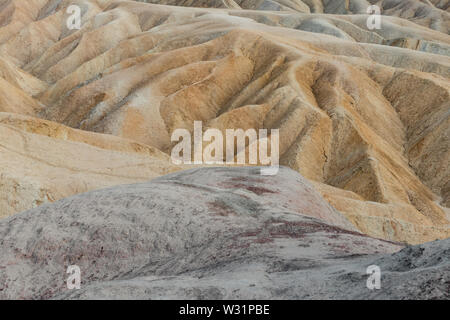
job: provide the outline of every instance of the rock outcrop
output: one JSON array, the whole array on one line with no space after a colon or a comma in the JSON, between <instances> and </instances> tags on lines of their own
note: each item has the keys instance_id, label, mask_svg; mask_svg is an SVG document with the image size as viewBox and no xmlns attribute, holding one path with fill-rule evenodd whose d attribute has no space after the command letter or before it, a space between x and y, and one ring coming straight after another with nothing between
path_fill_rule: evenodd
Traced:
<instances>
[{"instance_id":1,"label":"rock outcrop","mask_svg":"<svg viewBox=\"0 0 450 320\"><path fill-rule=\"evenodd\" d=\"M397 253L372 256L358 255L351 258L341 257L332 261L327 261L320 258L313 258L304 251L298 256L286 251L279 254L280 261L275 267L270 264L265 267L250 261L248 266L233 264L215 270L207 269L190 275L139 277L123 280L116 280L92 284L76 292L67 292L55 297L59 299L184 299L320 299L337 299L341 300L354 299L378 299L382 300L395 299L401 300L410 299L448 299L450 288L450 268L448 260L450 241L448 239L406 248ZM367 267L376 265L380 267L382 278L380 290L369 290L365 284L368 278ZM319 248L310 247L315 251Z\"/></svg>"}]
</instances>

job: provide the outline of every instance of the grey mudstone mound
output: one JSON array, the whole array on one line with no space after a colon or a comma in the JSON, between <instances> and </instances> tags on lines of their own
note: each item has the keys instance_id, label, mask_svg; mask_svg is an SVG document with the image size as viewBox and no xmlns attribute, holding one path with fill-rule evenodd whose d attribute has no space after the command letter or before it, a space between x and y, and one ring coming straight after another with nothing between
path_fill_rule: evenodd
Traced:
<instances>
[{"instance_id":1,"label":"grey mudstone mound","mask_svg":"<svg viewBox=\"0 0 450 320\"><path fill-rule=\"evenodd\" d=\"M147 183L121 186L82 194L31 210L0 221L0 298L47 299L161 299L176 298L199 299L234 299L383 298L448 298L449 270L448 240L402 249L401 245L371 238L356 232L341 214L328 205L304 178L291 169L281 168L277 176L261 176L258 168L207 168L184 171L159 178ZM372 264L380 265L382 273L381 290L369 290L366 286L366 267ZM80 266L82 283L80 290L69 290L66 285L68 265ZM408 290L399 290L399 285L406 285Z\"/></svg>"}]
</instances>

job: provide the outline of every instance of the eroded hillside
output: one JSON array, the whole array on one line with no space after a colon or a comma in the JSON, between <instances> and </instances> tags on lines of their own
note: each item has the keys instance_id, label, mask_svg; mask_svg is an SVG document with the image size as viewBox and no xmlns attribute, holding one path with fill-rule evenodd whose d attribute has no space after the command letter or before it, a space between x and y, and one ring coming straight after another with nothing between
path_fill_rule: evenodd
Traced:
<instances>
[{"instance_id":1,"label":"eroded hillside","mask_svg":"<svg viewBox=\"0 0 450 320\"><path fill-rule=\"evenodd\" d=\"M206 128L280 129L280 163L297 171L312 182L325 198L363 233L384 239L416 243L449 237L450 233L447 209L450 205L450 98L450 45L448 8L438 1L377 1L383 11L382 29L368 31L366 8L376 1L145 1L179 6L170 6L129 1L95 0L11 0L1 2L0 27L0 165L0 216L9 215L44 203L105 186L142 181L180 169L170 162L171 134L178 128L192 129L194 120L202 120ZM82 26L80 30L68 30L66 8L73 3L82 7Z\"/></svg>"}]
</instances>

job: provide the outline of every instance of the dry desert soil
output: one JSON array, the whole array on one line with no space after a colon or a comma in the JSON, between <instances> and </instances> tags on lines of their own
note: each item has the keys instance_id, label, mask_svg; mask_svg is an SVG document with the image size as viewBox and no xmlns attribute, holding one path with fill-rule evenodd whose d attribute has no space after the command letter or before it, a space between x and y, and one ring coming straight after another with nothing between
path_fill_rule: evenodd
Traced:
<instances>
[{"instance_id":1,"label":"dry desert soil","mask_svg":"<svg viewBox=\"0 0 450 320\"><path fill-rule=\"evenodd\" d=\"M0 299L450 299L450 0L159 0L137 1L104 0L0 0ZM263 176L261 163L240 166L176 164L171 157L175 144L171 137L177 129L194 130L194 121L202 121L203 130L252 129L279 130L279 174ZM71 265L79 266L83 273L81 290L67 290L67 267ZM382 289L368 290L366 267L377 264L382 272ZM372 4L381 9L380 28L368 28ZM80 9L80 28L70 28L71 5Z\"/></svg>"}]
</instances>

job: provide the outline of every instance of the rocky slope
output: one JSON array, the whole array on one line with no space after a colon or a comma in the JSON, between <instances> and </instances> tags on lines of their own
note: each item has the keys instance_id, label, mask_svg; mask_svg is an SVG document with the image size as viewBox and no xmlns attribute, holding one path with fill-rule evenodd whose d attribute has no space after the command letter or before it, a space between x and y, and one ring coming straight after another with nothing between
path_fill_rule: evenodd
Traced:
<instances>
[{"instance_id":1,"label":"rocky slope","mask_svg":"<svg viewBox=\"0 0 450 320\"><path fill-rule=\"evenodd\" d=\"M371 238L356 232L343 216L324 201L309 182L291 169L282 168L277 176L261 176L258 167L248 168L207 168L178 172L146 183L109 188L72 197L22 213L0 221L0 298L44 299L91 298L193 298L197 299L216 298L283 298L287 299L306 298L448 298L450 281L449 240L408 248L392 255L402 247L397 244ZM372 264L380 265L382 276L381 290L370 291L366 286L366 267ZM69 265L77 265L81 268L82 290L71 291L66 288L66 270Z\"/></svg>"},{"instance_id":2,"label":"rocky slope","mask_svg":"<svg viewBox=\"0 0 450 320\"><path fill-rule=\"evenodd\" d=\"M280 128L281 163L299 172L313 182L319 192L360 230L369 235L390 240L418 243L450 237L449 221L446 212L450 202L450 112L449 14L445 5L438 1L391 0L377 1L383 12L382 29L369 31L366 26L366 7L376 1L143 1L175 5L170 6L130 1L95 0L12 0L0 2L0 111L5 113L0 123L2 145L0 149L1 175L0 216L9 215L43 203L100 187L140 181L179 169L170 164L171 134L177 128L192 129L193 120L203 120L205 128ZM82 30L68 30L66 7L75 3L83 9ZM60 131L79 138L68 139ZM53 128L40 130L41 125Z\"/></svg>"},{"instance_id":3,"label":"rocky slope","mask_svg":"<svg viewBox=\"0 0 450 320\"><path fill-rule=\"evenodd\" d=\"M257 10L272 11L290 11L304 13L348 14L368 14L368 6L375 5L379 6L382 15L399 17L444 33L448 33L450 26L450 10L448 1L434 0L346 0L187 0L138 0L142 2L164 4L186 6Z\"/></svg>"},{"instance_id":4,"label":"rocky slope","mask_svg":"<svg viewBox=\"0 0 450 320\"><path fill-rule=\"evenodd\" d=\"M53 201L90 190L121 184L145 181L180 169L180 167L171 164L167 155L154 148L125 139L108 135L96 134L73 129L51 122L14 114L0 113L0 148L1 152L0 163L0 218L38 206L44 203Z\"/></svg>"}]
</instances>

